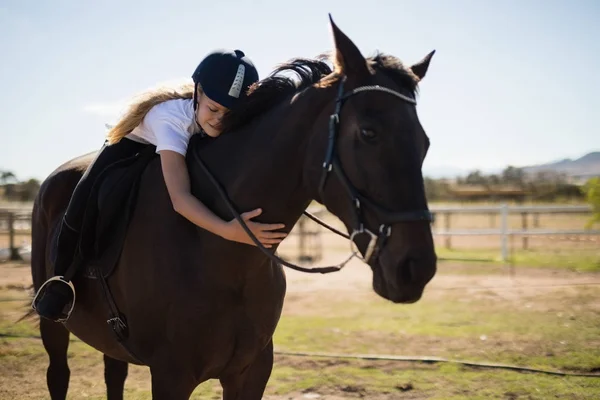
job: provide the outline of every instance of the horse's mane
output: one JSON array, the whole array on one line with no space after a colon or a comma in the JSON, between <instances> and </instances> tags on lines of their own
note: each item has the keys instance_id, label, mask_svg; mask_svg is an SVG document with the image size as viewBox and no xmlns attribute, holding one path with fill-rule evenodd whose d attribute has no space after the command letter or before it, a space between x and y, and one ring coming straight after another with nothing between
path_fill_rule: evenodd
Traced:
<instances>
[{"instance_id":1,"label":"horse's mane","mask_svg":"<svg viewBox=\"0 0 600 400\"><path fill-rule=\"evenodd\" d=\"M326 62L334 59L325 53L313 59L303 58L295 58L276 67L267 77L251 86L247 96L237 110L226 114L222 122L224 131L234 130L244 125L256 117L271 109L286 98L314 84L330 85L338 81L341 76ZM400 86L407 89L414 95L418 87L418 79L411 70L405 67L399 59L393 56L378 52L375 56L367 58L367 64L371 71L381 71Z\"/></svg>"},{"instance_id":2,"label":"horse's mane","mask_svg":"<svg viewBox=\"0 0 600 400\"><path fill-rule=\"evenodd\" d=\"M295 58L279 66L264 79L256 83L249 88L248 95L236 111L227 113L224 117L222 123L224 131L230 131L242 126L255 117L269 110L289 96L318 82L325 76L331 74L332 70L323 57L313 59L303 58ZM297 76L295 81L293 74Z\"/></svg>"}]
</instances>

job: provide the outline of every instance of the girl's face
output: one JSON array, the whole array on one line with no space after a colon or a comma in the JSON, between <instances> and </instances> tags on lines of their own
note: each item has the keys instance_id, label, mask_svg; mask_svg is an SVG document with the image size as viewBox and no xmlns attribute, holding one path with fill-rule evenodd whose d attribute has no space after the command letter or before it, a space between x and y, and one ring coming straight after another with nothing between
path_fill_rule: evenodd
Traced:
<instances>
[{"instance_id":1,"label":"girl's face","mask_svg":"<svg viewBox=\"0 0 600 400\"><path fill-rule=\"evenodd\" d=\"M222 131L221 124L221 120L227 109L227 108L212 100L203 93L198 100L198 106L196 110L196 116L197 122L204 131L211 137L216 137L220 135Z\"/></svg>"}]
</instances>

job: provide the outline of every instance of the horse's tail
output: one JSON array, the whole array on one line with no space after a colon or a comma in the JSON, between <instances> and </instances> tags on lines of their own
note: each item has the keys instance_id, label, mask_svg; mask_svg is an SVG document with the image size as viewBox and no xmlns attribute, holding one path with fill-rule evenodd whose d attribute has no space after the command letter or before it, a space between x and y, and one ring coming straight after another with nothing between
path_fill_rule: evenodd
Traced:
<instances>
[{"instance_id":1,"label":"horse's tail","mask_svg":"<svg viewBox=\"0 0 600 400\"><path fill-rule=\"evenodd\" d=\"M110 129L107 135L108 144L113 144L118 142L140 124L141 124L146 114L156 105L169 100L180 99L191 99L193 96L194 86L191 84L187 84L175 89L171 88L161 88L150 91L139 96L138 100L133 103L128 111L115 126Z\"/></svg>"},{"instance_id":2,"label":"horse's tail","mask_svg":"<svg viewBox=\"0 0 600 400\"><path fill-rule=\"evenodd\" d=\"M31 273L34 291L38 289L46 279L46 258L47 243L50 237L49 230L49 224L48 217L44 211L43 202L43 198L49 186L47 179L42 184L33 204L31 222Z\"/></svg>"},{"instance_id":3,"label":"horse's tail","mask_svg":"<svg viewBox=\"0 0 600 400\"><path fill-rule=\"evenodd\" d=\"M22 307L25 308L29 308L21 317L14 322L14 324L17 324L23 321L31 319L37 318L37 313L32 309L30 305L32 303L28 302Z\"/></svg>"},{"instance_id":4,"label":"horse's tail","mask_svg":"<svg viewBox=\"0 0 600 400\"><path fill-rule=\"evenodd\" d=\"M48 183L43 182L34 201L31 216L31 267L32 284L29 298L23 308L27 307L29 309L14 323L18 323L28 319L31 319L38 314L31 308L31 303L33 299L35 292L41 285L44 281L46 276L46 267L45 263L46 257L46 249L48 237L48 222L42 206L42 199Z\"/></svg>"}]
</instances>

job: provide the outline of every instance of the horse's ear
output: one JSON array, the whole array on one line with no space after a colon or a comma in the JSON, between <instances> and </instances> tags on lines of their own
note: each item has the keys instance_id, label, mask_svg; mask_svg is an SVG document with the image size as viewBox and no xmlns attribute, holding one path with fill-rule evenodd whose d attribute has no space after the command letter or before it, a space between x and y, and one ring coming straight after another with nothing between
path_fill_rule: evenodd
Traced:
<instances>
[{"instance_id":1,"label":"horse's ear","mask_svg":"<svg viewBox=\"0 0 600 400\"><path fill-rule=\"evenodd\" d=\"M329 15L335 46L335 72L345 75L349 77L364 78L370 74L364 57L356 46L337 26L333 21L331 14Z\"/></svg>"},{"instance_id":2,"label":"horse's ear","mask_svg":"<svg viewBox=\"0 0 600 400\"><path fill-rule=\"evenodd\" d=\"M431 59L435 53L435 50L433 50L419 62L415 64L410 67L411 71L420 79L418 80L422 80L424 76L425 76L429 66Z\"/></svg>"}]
</instances>

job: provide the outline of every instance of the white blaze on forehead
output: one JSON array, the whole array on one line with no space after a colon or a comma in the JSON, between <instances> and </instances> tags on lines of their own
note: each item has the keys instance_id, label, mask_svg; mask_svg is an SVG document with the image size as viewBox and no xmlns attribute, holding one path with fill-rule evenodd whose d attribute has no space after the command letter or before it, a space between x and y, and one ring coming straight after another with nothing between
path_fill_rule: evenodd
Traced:
<instances>
[{"instance_id":1,"label":"white blaze on forehead","mask_svg":"<svg viewBox=\"0 0 600 400\"><path fill-rule=\"evenodd\" d=\"M236 75L228 93L231 97L239 98L240 95L242 90L245 73L245 66L242 64L240 64L237 71Z\"/></svg>"}]
</instances>

